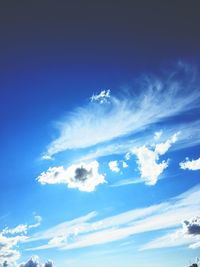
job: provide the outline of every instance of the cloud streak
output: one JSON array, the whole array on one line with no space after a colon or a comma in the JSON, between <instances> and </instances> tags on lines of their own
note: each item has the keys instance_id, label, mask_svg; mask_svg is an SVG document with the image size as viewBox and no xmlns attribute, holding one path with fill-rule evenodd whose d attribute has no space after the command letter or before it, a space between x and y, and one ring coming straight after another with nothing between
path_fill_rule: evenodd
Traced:
<instances>
[{"instance_id":1,"label":"cloud streak","mask_svg":"<svg viewBox=\"0 0 200 267\"><path fill-rule=\"evenodd\" d=\"M51 248L68 249L75 249L108 243L125 239L136 234L152 231L156 231L164 229L173 229L177 227L185 220L190 220L190 218L196 216L200 211L200 187L198 186L180 195L165 202L147 207L128 211L117 215L105 218L101 220L94 220L97 215L93 213L87 215L81 219L78 219L60 224L43 232L38 233L29 238L26 242L46 240L47 244L35 247L29 250L38 250Z\"/></svg>"}]
</instances>

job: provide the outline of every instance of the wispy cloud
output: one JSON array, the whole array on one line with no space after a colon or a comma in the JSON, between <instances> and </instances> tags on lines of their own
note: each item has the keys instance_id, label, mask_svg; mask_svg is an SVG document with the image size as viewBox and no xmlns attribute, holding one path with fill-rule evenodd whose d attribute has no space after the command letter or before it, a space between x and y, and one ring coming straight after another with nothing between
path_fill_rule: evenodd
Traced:
<instances>
[{"instance_id":1,"label":"wispy cloud","mask_svg":"<svg viewBox=\"0 0 200 267\"><path fill-rule=\"evenodd\" d=\"M141 247L141 250L155 249L159 248L174 247L178 246L189 245L190 248L195 248L200 247L200 221L199 217L195 217L190 219L182 222L182 228L166 234L160 237L153 240Z\"/></svg>"},{"instance_id":2,"label":"wispy cloud","mask_svg":"<svg viewBox=\"0 0 200 267\"><path fill-rule=\"evenodd\" d=\"M186 170L186 169L191 170L200 170L200 158L199 158L195 160L189 160L189 158L186 158L186 160L180 163L180 168Z\"/></svg>"},{"instance_id":3,"label":"wispy cloud","mask_svg":"<svg viewBox=\"0 0 200 267\"><path fill-rule=\"evenodd\" d=\"M109 141L116 139L114 138L123 137L138 132L155 123L160 122L167 118L175 116L192 109L199 105L200 90L199 92L196 72L192 69L186 68L183 64L179 64L178 68L164 77L145 77L139 86L136 91L142 93L130 93L126 96L120 97L109 95L109 101L101 104L95 101L83 107L80 107L69 113L67 117L58 123L59 135L56 139L51 142L43 156L49 158L58 153L70 149L85 148ZM104 98L107 93L105 91Z\"/></svg>"},{"instance_id":4,"label":"wispy cloud","mask_svg":"<svg viewBox=\"0 0 200 267\"><path fill-rule=\"evenodd\" d=\"M134 184L142 183L144 182L140 179L142 178L129 178L127 179L122 179L110 185L110 187L116 187L129 185Z\"/></svg>"},{"instance_id":5,"label":"wispy cloud","mask_svg":"<svg viewBox=\"0 0 200 267\"><path fill-rule=\"evenodd\" d=\"M62 166L56 167L52 167L47 170L47 172L43 172L37 179L41 184L61 184L59 183L67 184L68 188L76 188L80 190L81 191L89 192L94 191L97 185L101 184L106 182L105 179L104 175L100 174L99 173L98 171L99 165L97 161L93 161L93 162L87 164L83 163L79 164L74 164L67 168L66 169Z\"/></svg>"},{"instance_id":6,"label":"wispy cloud","mask_svg":"<svg viewBox=\"0 0 200 267\"><path fill-rule=\"evenodd\" d=\"M132 210L99 220L94 220L96 214L87 214L81 222L79 219L63 223L47 230L34 235L25 242L30 242L42 240L47 240L46 244L38 247L34 247L29 250L36 250L52 248L68 249L72 249L85 247L117 241L124 239L136 234L152 231L156 231L164 229L173 229L178 227L183 221L188 220L200 213L200 187L198 186L178 196L160 204L144 208ZM89 219L93 219L92 223Z\"/></svg>"}]
</instances>

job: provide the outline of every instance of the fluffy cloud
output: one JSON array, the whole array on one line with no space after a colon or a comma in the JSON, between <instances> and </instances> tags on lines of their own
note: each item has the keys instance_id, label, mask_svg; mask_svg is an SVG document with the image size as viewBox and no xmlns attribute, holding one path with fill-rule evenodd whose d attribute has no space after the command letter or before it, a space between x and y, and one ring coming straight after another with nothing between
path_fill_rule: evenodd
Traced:
<instances>
[{"instance_id":1,"label":"fluffy cloud","mask_svg":"<svg viewBox=\"0 0 200 267\"><path fill-rule=\"evenodd\" d=\"M160 156L166 153L173 143L175 143L177 140L178 133L176 133L164 143L156 144L155 148L154 149L150 149L145 146L140 147L132 151L137 156L138 160L137 162L141 175L141 177L146 184L151 185L155 185L159 177L162 173L168 166L168 161L164 161L164 160L160 163L158 163Z\"/></svg>"},{"instance_id":2,"label":"fluffy cloud","mask_svg":"<svg viewBox=\"0 0 200 267\"><path fill-rule=\"evenodd\" d=\"M76 188L80 190L81 191L90 192L94 191L97 185L101 184L106 182L105 179L104 175L100 174L99 173L98 171L99 165L97 161L94 161L88 164L83 163L79 164L74 164L69 167L65 169L63 166L59 167L53 167L48 169L47 172L43 172L37 179L41 184L58 184L62 183L67 184L68 188Z\"/></svg>"},{"instance_id":3,"label":"fluffy cloud","mask_svg":"<svg viewBox=\"0 0 200 267\"><path fill-rule=\"evenodd\" d=\"M110 161L108 164L111 171L115 172L119 172L120 170L119 166L118 165L118 161L116 160L114 161Z\"/></svg>"},{"instance_id":4,"label":"fluffy cloud","mask_svg":"<svg viewBox=\"0 0 200 267\"><path fill-rule=\"evenodd\" d=\"M97 96L93 96L92 99L100 99L109 96L109 101L103 102L100 106L98 101L92 101L86 106L77 108L61 121L57 123L59 132L58 137L50 143L42 158L50 158L59 152L71 149L86 148L105 142L111 141L117 138L140 132L151 125L164 120L167 118L172 117L199 106L200 93L197 86L198 82L193 69L187 68L179 63L179 68L165 77L160 78L154 77L146 77L141 83L141 88L137 89L138 94L129 94L123 97L112 96L106 91Z\"/></svg>"},{"instance_id":5,"label":"fluffy cloud","mask_svg":"<svg viewBox=\"0 0 200 267\"><path fill-rule=\"evenodd\" d=\"M187 158L186 157L186 161L180 163L180 168L186 170L184 169L193 170L200 170L200 158L199 158L195 160L191 160L191 161Z\"/></svg>"},{"instance_id":6,"label":"fluffy cloud","mask_svg":"<svg viewBox=\"0 0 200 267\"><path fill-rule=\"evenodd\" d=\"M19 265L21 266L18 267L51 267L53 266L53 262L52 261L48 261L44 264L42 264L39 262L39 258L36 256L34 256L25 263Z\"/></svg>"}]
</instances>

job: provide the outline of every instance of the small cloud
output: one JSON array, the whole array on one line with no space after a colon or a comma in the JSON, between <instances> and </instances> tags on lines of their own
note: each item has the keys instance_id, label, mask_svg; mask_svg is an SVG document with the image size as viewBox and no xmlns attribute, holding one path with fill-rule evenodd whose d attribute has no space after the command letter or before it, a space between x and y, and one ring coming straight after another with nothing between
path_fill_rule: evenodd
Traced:
<instances>
[{"instance_id":1,"label":"small cloud","mask_svg":"<svg viewBox=\"0 0 200 267\"><path fill-rule=\"evenodd\" d=\"M114 161L110 161L108 164L111 171L115 172L119 172L120 170L119 166L118 165L118 161L116 160Z\"/></svg>"},{"instance_id":2,"label":"small cloud","mask_svg":"<svg viewBox=\"0 0 200 267\"><path fill-rule=\"evenodd\" d=\"M97 185L101 184L106 182L105 179L104 175L98 173L99 163L96 161L94 161L88 164L83 163L79 164L74 164L69 167L66 170L63 166L57 167L53 167L48 169L47 172L43 172L37 179L41 184L58 184L63 183L68 185L68 188L76 188L80 190L81 191L90 192L94 191Z\"/></svg>"},{"instance_id":3,"label":"small cloud","mask_svg":"<svg viewBox=\"0 0 200 267\"><path fill-rule=\"evenodd\" d=\"M122 164L123 168L127 168L128 166L127 162L126 161L122 161Z\"/></svg>"},{"instance_id":4,"label":"small cloud","mask_svg":"<svg viewBox=\"0 0 200 267\"><path fill-rule=\"evenodd\" d=\"M39 260L39 257L38 256L34 256L25 263L20 264L20 266L18 267L51 267L53 266L53 262L52 261L48 261L44 264L41 264Z\"/></svg>"},{"instance_id":5,"label":"small cloud","mask_svg":"<svg viewBox=\"0 0 200 267\"><path fill-rule=\"evenodd\" d=\"M131 154L132 153L128 152L125 154L125 160L130 160L131 156Z\"/></svg>"},{"instance_id":6,"label":"small cloud","mask_svg":"<svg viewBox=\"0 0 200 267\"><path fill-rule=\"evenodd\" d=\"M161 130L159 131L154 133L154 140L157 140L155 141L159 140L163 133L163 131Z\"/></svg>"},{"instance_id":7,"label":"small cloud","mask_svg":"<svg viewBox=\"0 0 200 267\"><path fill-rule=\"evenodd\" d=\"M182 162L179 164L181 169L187 170L185 169L192 170L200 170L200 158L199 158L195 160L191 160L191 162L187 157L186 160L183 162Z\"/></svg>"},{"instance_id":8,"label":"small cloud","mask_svg":"<svg viewBox=\"0 0 200 267\"><path fill-rule=\"evenodd\" d=\"M160 155L163 155L168 151L172 144L173 144L177 141L178 135L181 133L179 132L175 133L171 138L169 138L166 142L158 144L155 147L155 152Z\"/></svg>"},{"instance_id":9,"label":"small cloud","mask_svg":"<svg viewBox=\"0 0 200 267\"><path fill-rule=\"evenodd\" d=\"M110 97L110 89L106 90L104 90L99 93L100 94L94 95L93 93L92 97L90 97L91 102L97 101L98 102L101 104L105 103Z\"/></svg>"}]
</instances>

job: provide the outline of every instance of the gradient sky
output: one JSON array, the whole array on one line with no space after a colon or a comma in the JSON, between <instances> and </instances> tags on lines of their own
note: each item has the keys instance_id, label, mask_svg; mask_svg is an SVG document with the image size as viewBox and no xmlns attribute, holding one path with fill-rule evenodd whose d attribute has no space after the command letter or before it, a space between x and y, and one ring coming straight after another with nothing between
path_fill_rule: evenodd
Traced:
<instances>
[{"instance_id":1,"label":"gradient sky","mask_svg":"<svg viewBox=\"0 0 200 267\"><path fill-rule=\"evenodd\" d=\"M17 266L35 256L34 260L44 263L51 259L54 267L96 267L112 265L116 267L149 266L177 267L188 266L190 262L200 255L200 182L199 178L200 162L200 78L200 30L199 1L91 1L8 1L0 3L0 111L1 129L0 133L1 163L0 187L1 191L0 218L0 266Z\"/></svg>"}]
</instances>

